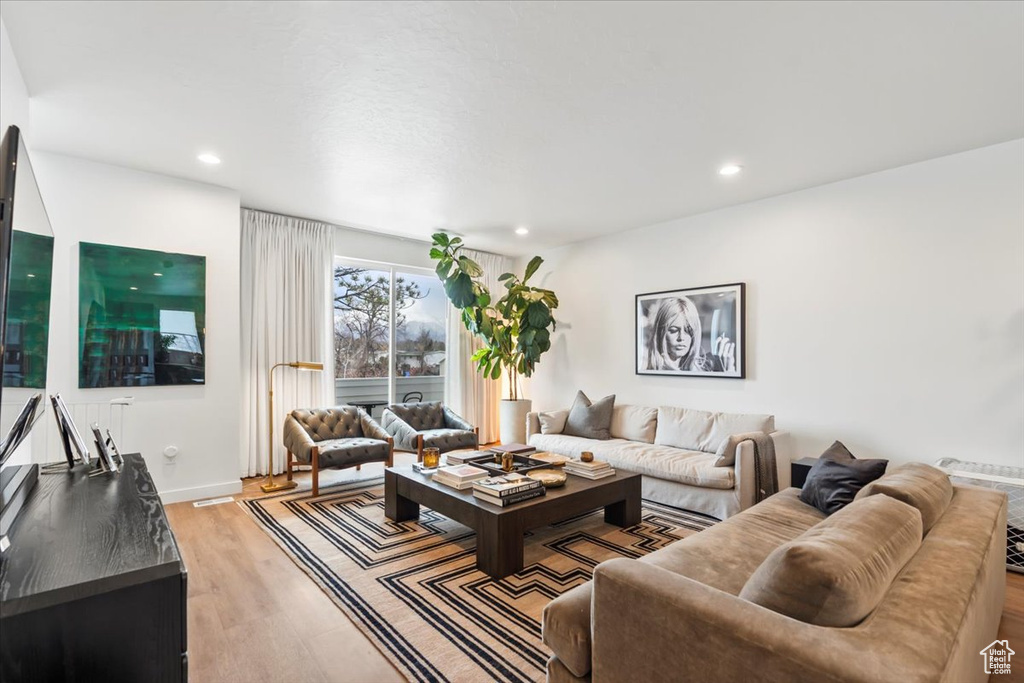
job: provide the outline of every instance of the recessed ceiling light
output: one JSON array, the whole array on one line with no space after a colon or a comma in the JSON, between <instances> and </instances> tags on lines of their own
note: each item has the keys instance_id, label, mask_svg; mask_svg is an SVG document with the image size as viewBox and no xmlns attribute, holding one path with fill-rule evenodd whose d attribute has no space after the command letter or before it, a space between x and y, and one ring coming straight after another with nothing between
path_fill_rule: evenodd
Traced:
<instances>
[{"instance_id":1,"label":"recessed ceiling light","mask_svg":"<svg viewBox=\"0 0 1024 683\"><path fill-rule=\"evenodd\" d=\"M138 289L138 287L134 286L132 286L131 285L130 290L135 291L139 290Z\"/></svg>"},{"instance_id":2,"label":"recessed ceiling light","mask_svg":"<svg viewBox=\"0 0 1024 683\"><path fill-rule=\"evenodd\" d=\"M153 275L157 277L162 277L163 275L163 273L158 272L154 272Z\"/></svg>"},{"instance_id":3,"label":"recessed ceiling light","mask_svg":"<svg viewBox=\"0 0 1024 683\"><path fill-rule=\"evenodd\" d=\"M216 165L221 163L221 159L217 156L211 153L203 153L198 155L198 160L206 164L212 165Z\"/></svg>"},{"instance_id":4,"label":"recessed ceiling light","mask_svg":"<svg viewBox=\"0 0 1024 683\"><path fill-rule=\"evenodd\" d=\"M528 228L524 227L518 227L520 228L516 228L515 233L518 235L523 236L528 234L529 232Z\"/></svg>"},{"instance_id":5,"label":"recessed ceiling light","mask_svg":"<svg viewBox=\"0 0 1024 683\"><path fill-rule=\"evenodd\" d=\"M742 170L742 166L734 164L728 164L723 166L719 169L718 173L723 176L733 176L739 174Z\"/></svg>"}]
</instances>

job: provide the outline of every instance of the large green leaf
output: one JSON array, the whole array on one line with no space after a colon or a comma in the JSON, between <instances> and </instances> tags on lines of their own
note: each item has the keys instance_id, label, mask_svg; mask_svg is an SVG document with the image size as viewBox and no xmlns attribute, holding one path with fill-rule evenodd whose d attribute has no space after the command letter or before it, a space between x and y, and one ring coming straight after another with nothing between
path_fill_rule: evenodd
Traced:
<instances>
[{"instance_id":1,"label":"large green leaf","mask_svg":"<svg viewBox=\"0 0 1024 683\"><path fill-rule=\"evenodd\" d=\"M547 327L551 320L550 311L544 302L536 301L529 304L527 308L525 317L530 327L541 328Z\"/></svg>"},{"instance_id":2,"label":"large green leaf","mask_svg":"<svg viewBox=\"0 0 1024 683\"><path fill-rule=\"evenodd\" d=\"M452 263L450 259L444 258L436 265L435 272L439 278L443 282L447 280L449 276L449 270Z\"/></svg>"},{"instance_id":3,"label":"large green leaf","mask_svg":"<svg viewBox=\"0 0 1024 683\"><path fill-rule=\"evenodd\" d=\"M523 280L524 283L528 281L531 277L538 269L543 262L542 257L536 256L531 259L526 268Z\"/></svg>"},{"instance_id":4,"label":"large green leaf","mask_svg":"<svg viewBox=\"0 0 1024 683\"><path fill-rule=\"evenodd\" d=\"M539 351L538 356L538 361L540 354L548 351L551 346L549 330L545 328L538 331L534 340L534 344Z\"/></svg>"},{"instance_id":5,"label":"large green leaf","mask_svg":"<svg viewBox=\"0 0 1024 683\"><path fill-rule=\"evenodd\" d=\"M445 282L445 288L447 296L454 306L458 308L465 308L475 303L475 297L473 293L473 281L465 272L459 272Z\"/></svg>"},{"instance_id":6,"label":"large green leaf","mask_svg":"<svg viewBox=\"0 0 1024 683\"><path fill-rule=\"evenodd\" d=\"M433 243L443 247L448 247L450 243L450 239L447 234L442 232L439 232L432 235Z\"/></svg>"},{"instance_id":7,"label":"large green leaf","mask_svg":"<svg viewBox=\"0 0 1024 683\"><path fill-rule=\"evenodd\" d=\"M482 276L483 272L482 268L474 261L468 257L460 255L458 260L461 270L471 277L478 277Z\"/></svg>"}]
</instances>

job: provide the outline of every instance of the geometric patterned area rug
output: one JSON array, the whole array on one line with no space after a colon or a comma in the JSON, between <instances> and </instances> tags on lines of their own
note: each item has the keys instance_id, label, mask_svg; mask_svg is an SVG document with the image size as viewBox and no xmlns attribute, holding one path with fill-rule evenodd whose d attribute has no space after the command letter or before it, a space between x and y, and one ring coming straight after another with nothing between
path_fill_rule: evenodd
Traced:
<instances>
[{"instance_id":1,"label":"geometric patterned area rug","mask_svg":"<svg viewBox=\"0 0 1024 683\"><path fill-rule=\"evenodd\" d=\"M608 558L641 556L714 524L718 520L644 500L641 524L625 529L604 523L601 509L525 535L525 566L521 572L496 582L475 569L475 532L422 506L419 521L395 523L385 518L383 477L321 489L321 495L313 500L308 491L241 501L243 508L332 599L409 680L465 682L488 681L543 681L550 652L541 642L541 610L551 599L591 578L594 566Z\"/></svg>"}]
</instances>

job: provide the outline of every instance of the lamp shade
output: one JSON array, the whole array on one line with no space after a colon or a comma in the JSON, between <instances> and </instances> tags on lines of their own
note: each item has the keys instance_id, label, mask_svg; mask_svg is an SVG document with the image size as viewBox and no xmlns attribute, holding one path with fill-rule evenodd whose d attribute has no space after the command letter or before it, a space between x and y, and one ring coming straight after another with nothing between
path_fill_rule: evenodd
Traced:
<instances>
[{"instance_id":1,"label":"lamp shade","mask_svg":"<svg viewBox=\"0 0 1024 683\"><path fill-rule=\"evenodd\" d=\"M323 371L323 363L317 362L310 362L298 361L296 362L288 363L289 368L290 367L311 371Z\"/></svg>"}]
</instances>

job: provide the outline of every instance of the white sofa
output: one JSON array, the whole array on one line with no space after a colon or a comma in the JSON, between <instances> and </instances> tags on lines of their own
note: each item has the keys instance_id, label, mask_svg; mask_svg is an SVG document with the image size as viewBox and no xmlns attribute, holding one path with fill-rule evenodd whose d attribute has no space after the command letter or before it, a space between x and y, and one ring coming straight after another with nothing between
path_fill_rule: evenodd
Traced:
<instances>
[{"instance_id":1,"label":"white sofa","mask_svg":"<svg viewBox=\"0 0 1024 683\"><path fill-rule=\"evenodd\" d=\"M790 486L790 439L787 433L775 430L774 416L720 413L663 406L658 408L634 405L614 405L609 438L605 441L561 434L568 411L530 412L527 419L527 441L539 450L575 457L583 451L592 451L596 459L607 461L615 468L641 474L643 498L725 519L753 505L755 501L753 442L745 441L736 446L734 464L718 465L722 460L730 436L752 432L770 433L775 446L779 491Z\"/></svg>"}]
</instances>

